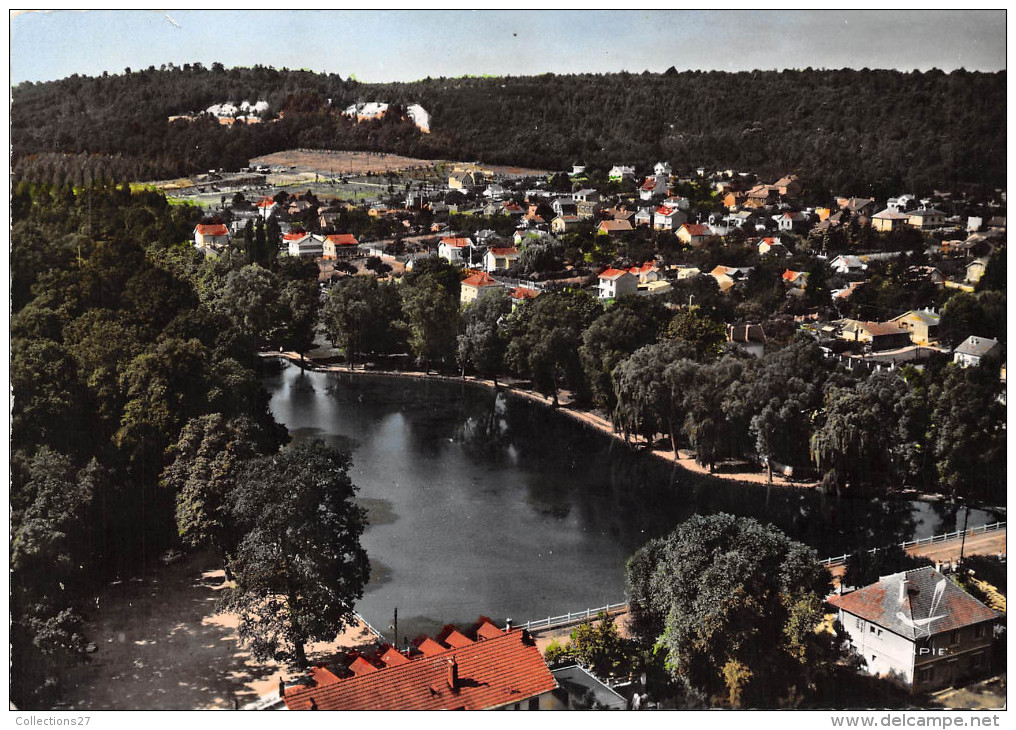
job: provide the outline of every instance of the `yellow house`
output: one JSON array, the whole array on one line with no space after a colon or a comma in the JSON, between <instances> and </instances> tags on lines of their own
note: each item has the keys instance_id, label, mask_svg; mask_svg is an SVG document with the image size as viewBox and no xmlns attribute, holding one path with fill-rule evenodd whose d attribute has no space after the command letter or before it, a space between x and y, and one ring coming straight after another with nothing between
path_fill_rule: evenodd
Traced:
<instances>
[{"instance_id":1,"label":"yellow house","mask_svg":"<svg viewBox=\"0 0 1016 730\"><path fill-rule=\"evenodd\" d=\"M936 312L929 310L911 310L891 320L890 323L896 323L905 327L909 330L912 343L918 345L927 345L937 341L939 336L938 332L941 316Z\"/></svg>"},{"instance_id":2,"label":"yellow house","mask_svg":"<svg viewBox=\"0 0 1016 730\"><path fill-rule=\"evenodd\" d=\"M475 301L487 293L495 290L502 286L488 274L484 272L479 272L468 277L461 282L460 295L460 303L464 306Z\"/></svg>"}]
</instances>

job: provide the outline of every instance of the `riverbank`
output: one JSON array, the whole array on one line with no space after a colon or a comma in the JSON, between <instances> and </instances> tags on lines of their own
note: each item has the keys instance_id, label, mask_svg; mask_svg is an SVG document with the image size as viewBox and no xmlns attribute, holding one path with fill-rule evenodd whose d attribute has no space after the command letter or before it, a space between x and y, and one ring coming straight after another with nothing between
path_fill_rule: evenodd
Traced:
<instances>
[{"instance_id":1,"label":"riverbank","mask_svg":"<svg viewBox=\"0 0 1016 730\"><path fill-rule=\"evenodd\" d=\"M629 447L651 455L690 472L728 481L751 485L775 486L797 489L811 489L818 486L818 482L789 479L774 472L771 483L765 471L746 471L741 468L742 462L718 464L719 470L712 472L695 461L693 452L680 449L675 453L673 449L653 448L643 440L625 441L623 434L617 432L609 419L595 412L573 406L569 393L562 391L558 393L559 405L554 410L623 443ZM284 359L313 372L327 372L343 374L415 379L442 380L447 382L472 384L554 408L552 399L510 382L499 382L496 386L492 380L474 376L451 376L419 371L367 370L340 365L318 363L309 358L303 360L296 352L265 352L260 356Z\"/></svg>"}]
</instances>

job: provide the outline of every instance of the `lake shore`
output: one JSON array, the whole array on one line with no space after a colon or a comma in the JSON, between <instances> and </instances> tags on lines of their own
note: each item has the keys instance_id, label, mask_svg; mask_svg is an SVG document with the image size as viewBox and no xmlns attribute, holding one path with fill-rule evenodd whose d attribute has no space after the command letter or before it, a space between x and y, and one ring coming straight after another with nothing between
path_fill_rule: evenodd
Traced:
<instances>
[{"instance_id":1,"label":"lake shore","mask_svg":"<svg viewBox=\"0 0 1016 730\"><path fill-rule=\"evenodd\" d=\"M593 411L573 406L570 398L565 391L559 392L559 405L555 408L550 398L512 383L500 382L496 385L492 380L470 375L464 376L453 376L417 371L376 370L352 368L344 365L322 364L309 358L303 359L296 352L264 352L261 357L283 359L312 372L320 372L366 376L435 380L476 385L541 404L617 440L631 448L651 455L693 473L755 486L774 486L797 489L812 489L818 487L818 482L789 479L774 472L771 483L766 472L737 470L737 466L720 463L718 471L709 472L708 468L697 463L692 452L680 448L675 455L674 449L652 448L642 439L625 442L624 435L616 431L609 419Z\"/></svg>"}]
</instances>

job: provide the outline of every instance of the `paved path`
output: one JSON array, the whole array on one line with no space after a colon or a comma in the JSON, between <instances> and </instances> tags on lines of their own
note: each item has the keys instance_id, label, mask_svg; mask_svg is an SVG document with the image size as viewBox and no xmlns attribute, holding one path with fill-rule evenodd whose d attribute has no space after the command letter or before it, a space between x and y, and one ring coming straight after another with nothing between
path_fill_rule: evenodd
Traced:
<instances>
[{"instance_id":1,"label":"paved path","mask_svg":"<svg viewBox=\"0 0 1016 730\"><path fill-rule=\"evenodd\" d=\"M1006 547L1006 528L986 533L967 536L963 551L965 556L978 555L996 555L1007 552ZM926 557L931 560L942 563L947 563L959 558L962 540L958 537L949 540L911 547L906 549L907 553L914 556ZM836 582L843 574L846 567L842 564L830 566L830 572Z\"/></svg>"}]
</instances>

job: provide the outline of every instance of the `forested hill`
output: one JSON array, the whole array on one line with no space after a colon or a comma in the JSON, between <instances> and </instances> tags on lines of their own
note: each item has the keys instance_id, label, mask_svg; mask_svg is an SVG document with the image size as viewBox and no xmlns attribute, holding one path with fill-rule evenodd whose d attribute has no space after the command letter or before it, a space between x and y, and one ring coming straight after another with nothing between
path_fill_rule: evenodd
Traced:
<instances>
[{"instance_id":1,"label":"forested hill","mask_svg":"<svg viewBox=\"0 0 1016 730\"><path fill-rule=\"evenodd\" d=\"M256 155L293 147L367 149L412 155L564 169L577 161L595 165L671 160L679 171L697 167L749 169L770 176L795 170L816 186L844 192L885 194L961 184L1005 185L1006 73L813 70L774 72L697 72L483 78L427 79L411 83L363 84L334 75L266 68L226 69L195 64L92 78L76 76L56 82L19 84L13 91L12 134L15 174L57 183L103 177L138 179L165 177L216 167L237 168ZM266 124L223 126L211 119L169 122L167 117L203 109L214 103L268 100L270 113L284 118ZM431 134L424 134L398 112L381 121L355 123L336 112L358 101L384 101L403 106L419 103L431 114Z\"/></svg>"}]
</instances>

